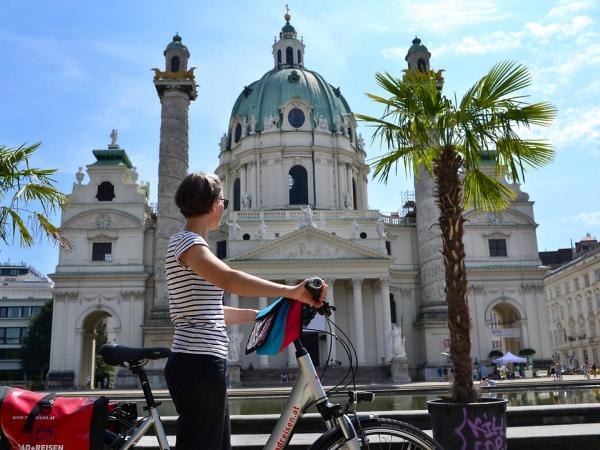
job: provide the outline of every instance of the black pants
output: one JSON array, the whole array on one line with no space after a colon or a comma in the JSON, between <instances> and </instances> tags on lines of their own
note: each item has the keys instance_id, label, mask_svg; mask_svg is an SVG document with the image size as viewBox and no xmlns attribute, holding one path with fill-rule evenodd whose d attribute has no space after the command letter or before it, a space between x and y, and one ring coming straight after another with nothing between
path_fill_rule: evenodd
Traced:
<instances>
[{"instance_id":1,"label":"black pants","mask_svg":"<svg viewBox=\"0 0 600 450\"><path fill-rule=\"evenodd\" d=\"M176 450L231 450L230 425L226 386L226 360L208 355L198 355L182 353L172 353L169 358L165 367L165 377L169 391L179 416L176 425Z\"/></svg>"}]
</instances>

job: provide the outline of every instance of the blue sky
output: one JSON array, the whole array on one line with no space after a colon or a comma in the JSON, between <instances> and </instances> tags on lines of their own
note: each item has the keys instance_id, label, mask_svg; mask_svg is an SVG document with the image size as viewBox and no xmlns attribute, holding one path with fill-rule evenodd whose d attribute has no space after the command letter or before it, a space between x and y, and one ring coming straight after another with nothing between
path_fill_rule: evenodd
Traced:
<instances>
[{"instance_id":1,"label":"blue sky","mask_svg":"<svg viewBox=\"0 0 600 450\"><path fill-rule=\"evenodd\" d=\"M190 65L195 66L200 95L190 108L190 170L213 171L217 164L219 138L226 129L232 105L242 89L272 67L271 44L284 23L285 2L263 0L222 2L133 0L96 2L4 0L0 22L0 143L11 146L42 141L34 165L60 170L56 177L62 191L69 193L78 167L93 163L92 149L106 148L112 127L119 130L119 145L126 149L142 180L149 180L155 197L161 108L152 83L151 67L163 67L163 50L177 31L191 52ZM600 184L597 180L600 163L600 7L597 1L434 0L430 1L289 1L293 24L306 43L305 64L341 90L354 112L375 115L382 111L364 96L364 92L377 92L373 73L385 70L399 75L405 67L404 55L417 34L432 53L432 67L445 70L445 93L457 92L459 96L496 62L508 59L526 64L533 72L533 86L528 90L532 101L548 100L559 108L554 126L528 133L552 141L558 154L553 165L528 173L523 188L535 203L539 250L569 246L570 240L577 241L587 232L600 236ZM26 261L47 274L55 270L58 250L45 241L28 250L0 244L0 261ZM401 172L386 187L373 180L369 183L369 207L387 212L399 209L401 193L413 187ZM368 145L368 156L378 155L379 145ZM369 144L369 128L359 127Z\"/></svg>"}]
</instances>

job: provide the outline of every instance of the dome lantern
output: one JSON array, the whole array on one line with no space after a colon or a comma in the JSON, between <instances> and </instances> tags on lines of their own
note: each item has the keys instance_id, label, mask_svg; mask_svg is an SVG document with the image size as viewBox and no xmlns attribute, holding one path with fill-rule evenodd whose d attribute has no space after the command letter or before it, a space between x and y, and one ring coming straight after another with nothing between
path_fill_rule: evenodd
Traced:
<instances>
[{"instance_id":1,"label":"dome lantern","mask_svg":"<svg viewBox=\"0 0 600 450\"><path fill-rule=\"evenodd\" d=\"M405 58L405 61L407 61L409 70L418 70L422 72L427 72L430 68L430 60L431 54L428 50L426 46L421 44L421 39L415 36Z\"/></svg>"},{"instance_id":2,"label":"dome lantern","mask_svg":"<svg viewBox=\"0 0 600 450\"><path fill-rule=\"evenodd\" d=\"M279 40L276 40L273 46L274 65L276 69L289 68L302 68L304 65L304 49L305 47L302 41L297 39L297 33L294 27L290 24L291 16L286 4L286 14L283 16L286 21L279 34Z\"/></svg>"},{"instance_id":3,"label":"dome lantern","mask_svg":"<svg viewBox=\"0 0 600 450\"><path fill-rule=\"evenodd\" d=\"M170 43L167 46L164 52L165 60L165 70L168 72L174 72L187 71L187 65L190 54L186 46L182 43L182 39L177 32Z\"/></svg>"}]
</instances>

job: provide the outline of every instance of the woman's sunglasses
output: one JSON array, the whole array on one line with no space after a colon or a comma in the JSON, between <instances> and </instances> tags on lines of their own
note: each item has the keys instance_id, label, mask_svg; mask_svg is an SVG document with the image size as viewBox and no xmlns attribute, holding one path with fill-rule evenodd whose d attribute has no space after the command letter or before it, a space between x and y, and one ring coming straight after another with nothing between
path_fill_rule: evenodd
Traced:
<instances>
[{"instance_id":1,"label":"woman's sunglasses","mask_svg":"<svg viewBox=\"0 0 600 450\"><path fill-rule=\"evenodd\" d=\"M229 200L224 198L220 198L218 199L223 201L223 206L225 210L227 209L229 202Z\"/></svg>"}]
</instances>

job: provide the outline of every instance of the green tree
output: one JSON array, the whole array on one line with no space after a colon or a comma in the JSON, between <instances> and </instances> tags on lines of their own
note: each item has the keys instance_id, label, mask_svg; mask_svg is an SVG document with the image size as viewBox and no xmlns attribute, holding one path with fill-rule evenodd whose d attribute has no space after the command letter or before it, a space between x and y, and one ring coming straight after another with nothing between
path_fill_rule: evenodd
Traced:
<instances>
[{"instance_id":1,"label":"green tree","mask_svg":"<svg viewBox=\"0 0 600 450\"><path fill-rule=\"evenodd\" d=\"M27 335L23 338L21 350L21 358L22 366L28 379L43 380L46 373L49 368L53 304L51 299L42 308L39 314L32 318Z\"/></svg>"},{"instance_id":2,"label":"green tree","mask_svg":"<svg viewBox=\"0 0 600 450\"><path fill-rule=\"evenodd\" d=\"M98 324L95 331L96 333L96 342L95 346L96 350L95 361L95 379L96 385L99 381L101 382L106 375L111 378L114 372L114 367L109 365L105 363L101 356L97 354L100 347L108 342L106 319L102 319Z\"/></svg>"},{"instance_id":3,"label":"green tree","mask_svg":"<svg viewBox=\"0 0 600 450\"><path fill-rule=\"evenodd\" d=\"M402 162L406 171L419 178L422 168L432 176L435 184L445 270L445 288L450 336L450 353L454 368L454 378L450 393L452 400L460 402L473 402L478 398L472 382L470 320L467 299L467 284L463 238L464 208L496 210L506 207L515 194L501 180L506 177L515 182L523 182L525 166L539 167L551 162L554 156L552 146L544 141L520 138L521 131L533 125L548 126L555 117L556 110L549 102L527 103L522 90L531 84L531 76L526 67L513 62L503 62L494 66L464 94L461 100L446 97L441 90L441 72L407 70L402 80L387 74L376 73L377 84L389 94L389 98L366 94L372 99L386 107L381 118L362 115L356 116L375 127L374 139L379 138L389 151L373 160L374 175L386 183L392 170L397 171L398 163ZM484 161L495 168L495 176L488 176L479 165Z\"/></svg>"},{"instance_id":4,"label":"green tree","mask_svg":"<svg viewBox=\"0 0 600 450\"><path fill-rule=\"evenodd\" d=\"M40 169L30 167L30 157L40 144L28 146L22 145L16 149L0 145L0 241L7 243L12 242L19 235L21 245L27 247L33 245L35 235L45 235L52 241L57 243L63 247L70 248L70 244L62 235L59 229L48 220L49 214L67 204L67 197L55 188L55 181L51 176L57 169Z\"/></svg>"}]
</instances>

